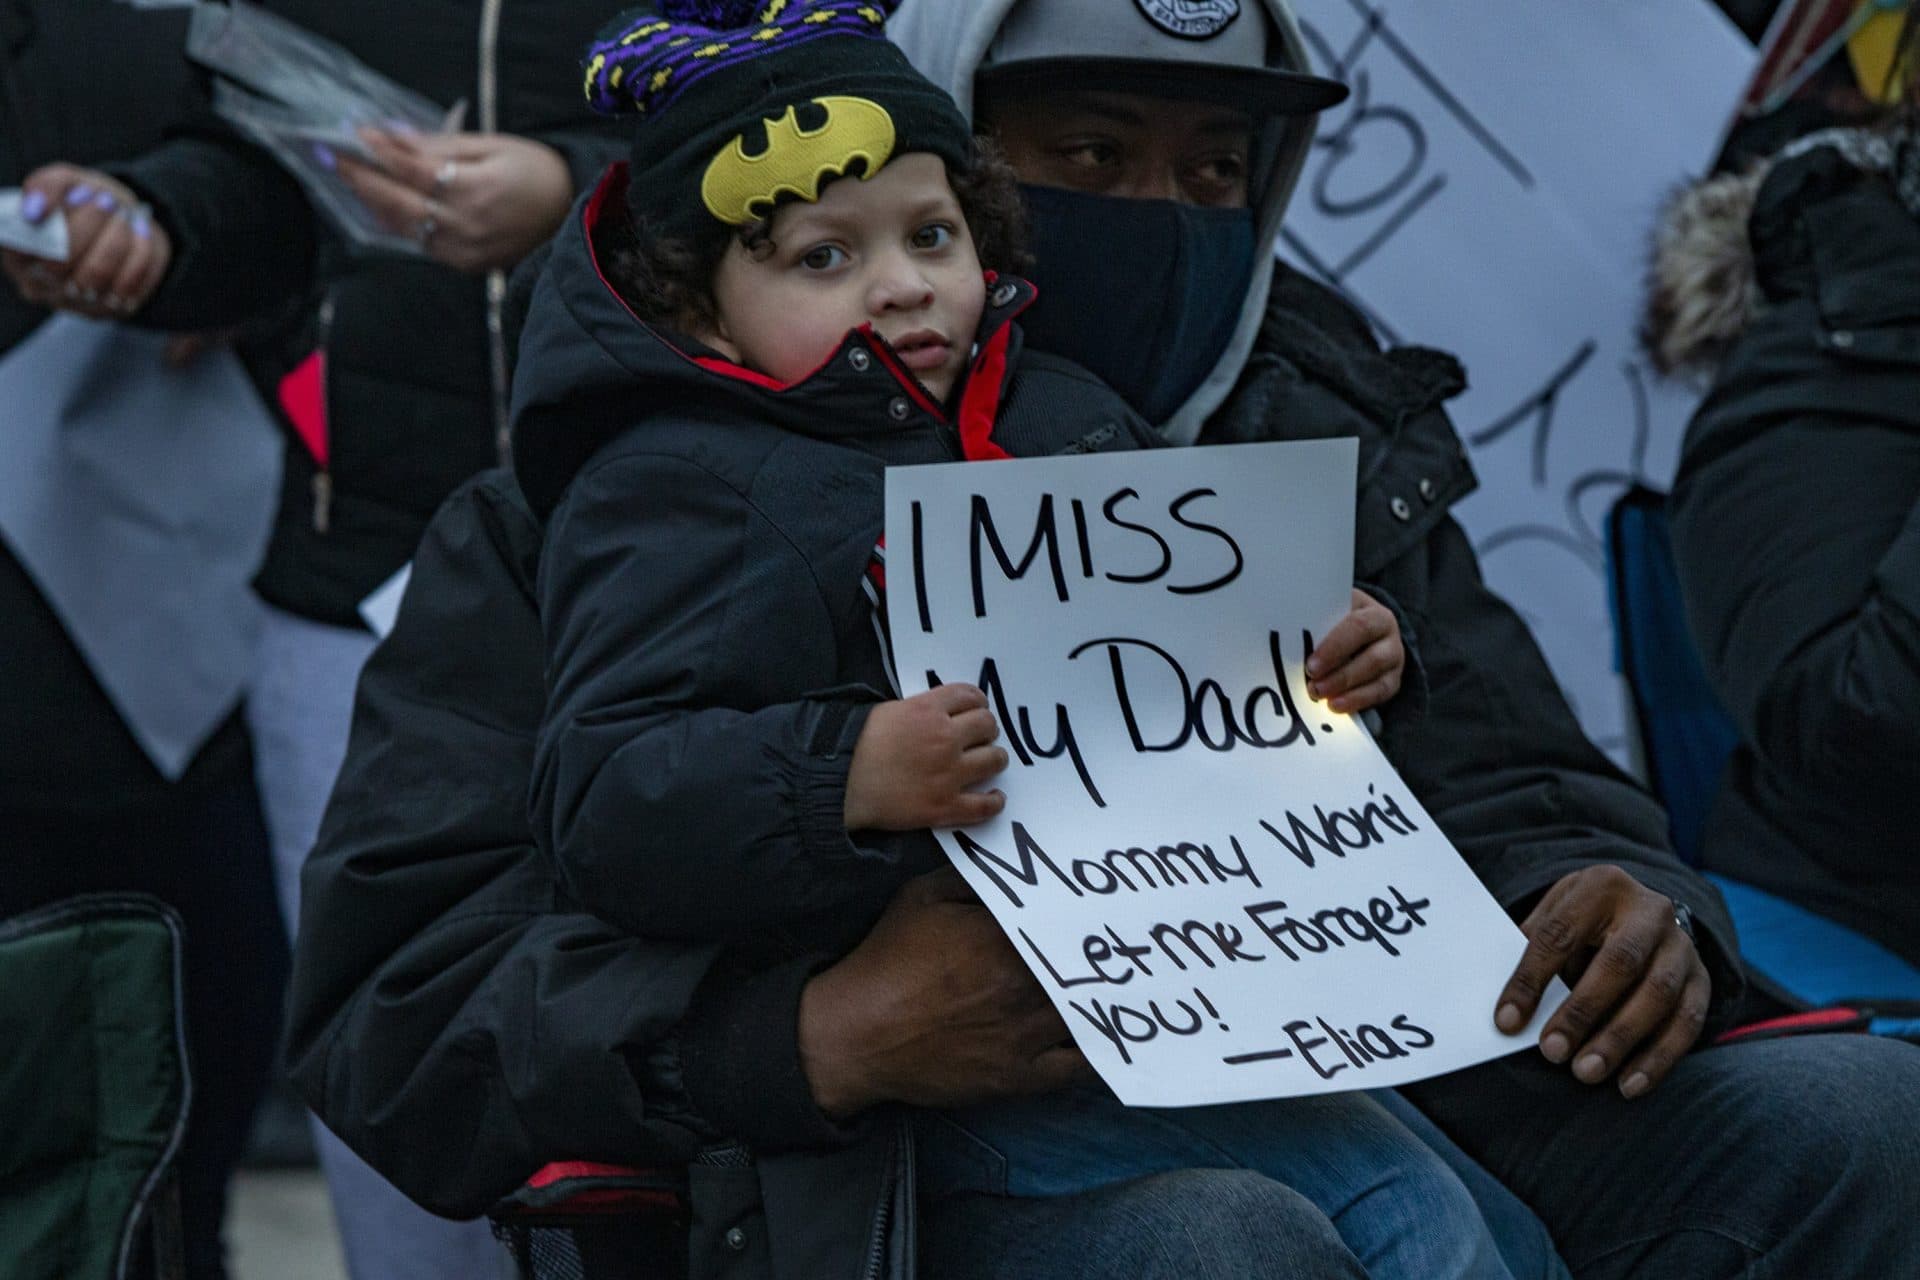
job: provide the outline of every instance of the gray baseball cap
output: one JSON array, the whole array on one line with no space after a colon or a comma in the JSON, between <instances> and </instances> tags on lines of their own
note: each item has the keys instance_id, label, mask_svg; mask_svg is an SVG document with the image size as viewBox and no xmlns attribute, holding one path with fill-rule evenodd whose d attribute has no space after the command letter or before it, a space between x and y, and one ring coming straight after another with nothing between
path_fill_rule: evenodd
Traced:
<instances>
[{"instance_id":1,"label":"gray baseball cap","mask_svg":"<svg viewBox=\"0 0 1920 1280\"><path fill-rule=\"evenodd\" d=\"M1269 14L1266 0L1021 0L1002 23L976 74L981 85L1116 90L1179 99L1218 100L1259 115L1308 115L1338 104L1349 95L1347 85L1292 68L1306 65L1296 41L1287 41Z\"/></svg>"}]
</instances>

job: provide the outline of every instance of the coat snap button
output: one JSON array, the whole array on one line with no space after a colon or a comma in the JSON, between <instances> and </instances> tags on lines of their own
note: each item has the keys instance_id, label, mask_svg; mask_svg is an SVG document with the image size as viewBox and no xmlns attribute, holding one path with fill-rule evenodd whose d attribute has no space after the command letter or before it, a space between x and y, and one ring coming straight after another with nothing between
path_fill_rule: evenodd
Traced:
<instances>
[{"instance_id":1,"label":"coat snap button","mask_svg":"<svg viewBox=\"0 0 1920 1280\"><path fill-rule=\"evenodd\" d=\"M746 1247L747 1241L745 1232L740 1227L734 1227L727 1231L724 1238L727 1247L735 1251L743 1251Z\"/></svg>"},{"instance_id":2,"label":"coat snap button","mask_svg":"<svg viewBox=\"0 0 1920 1280\"><path fill-rule=\"evenodd\" d=\"M855 371L864 373L869 370L872 364L872 355L864 348L856 347L849 352L848 362Z\"/></svg>"},{"instance_id":3,"label":"coat snap button","mask_svg":"<svg viewBox=\"0 0 1920 1280\"><path fill-rule=\"evenodd\" d=\"M1405 499L1400 497L1394 497L1390 504L1390 509L1395 518L1403 522L1410 519L1412 512L1411 507Z\"/></svg>"},{"instance_id":4,"label":"coat snap button","mask_svg":"<svg viewBox=\"0 0 1920 1280\"><path fill-rule=\"evenodd\" d=\"M1422 499L1431 502L1437 494L1437 487L1431 479L1424 479L1419 482L1418 490Z\"/></svg>"},{"instance_id":5,"label":"coat snap button","mask_svg":"<svg viewBox=\"0 0 1920 1280\"><path fill-rule=\"evenodd\" d=\"M1832 345L1837 348L1843 349L1852 348L1855 340L1853 332L1842 330L1833 332L1830 339Z\"/></svg>"},{"instance_id":6,"label":"coat snap button","mask_svg":"<svg viewBox=\"0 0 1920 1280\"><path fill-rule=\"evenodd\" d=\"M991 297L991 305L996 308L1005 307L1014 300L1018 292L1017 287L1010 283L1004 283L997 286Z\"/></svg>"},{"instance_id":7,"label":"coat snap button","mask_svg":"<svg viewBox=\"0 0 1920 1280\"><path fill-rule=\"evenodd\" d=\"M905 422L911 414L912 406L905 397L896 397L888 404L888 414L896 422Z\"/></svg>"}]
</instances>

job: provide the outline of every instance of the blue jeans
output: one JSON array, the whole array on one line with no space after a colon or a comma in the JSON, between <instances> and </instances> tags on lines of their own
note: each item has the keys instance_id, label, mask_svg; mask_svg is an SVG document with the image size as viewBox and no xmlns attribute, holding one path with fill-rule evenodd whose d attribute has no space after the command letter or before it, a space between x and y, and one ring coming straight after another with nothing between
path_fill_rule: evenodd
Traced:
<instances>
[{"instance_id":1,"label":"blue jeans","mask_svg":"<svg viewBox=\"0 0 1920 1280\"><path fill-rule=\"evenodd\" d=\"M922 1269L927 1280L1260 1280L1369 1280L1324 1214L1296 1192L1264 1176L1242 1170L1197 1169L1158 1175L1068 1197L1029 1200L990 1195L962 1195L924 1202L921 1209Z\"/></svg>"},{"instance_id":2,"label":"blue jeans","mask_svg":"<svg viewBox=\"0 0 1920 1280\"><path fill-rule=\"evenodd\" d=\"M1378 1280L1511 1279L1473 1195L1446 1164L1374 1097L1350 1094L1183 1109L1126 1108L1100 1087L1086 1087L1047 1096L921 1116L917 1133L922 1197L977 1193L1024 1198L1062 1198L1154 1175L1197 1169L1245 1170L1286 1185L1324 1214L1366 1274Z\"/></svg>"},{"instance_id":3,"label":"blue jeans","mask_svg":"<svg viewBox=\"0 0 1920 1280\"><path fill-rule=\"evenodd\" d=\"M1629 1103L1613 1087L1587 1087L1531 1052L1406 1087L1403 1091L1479 1162L1537 1210L1579 1280L1719 1280L1724 1277L1914 1277L1920 1267L1920 1046L1863 1035L1825 1035L1730 1045L1690 1054L1656 1090Z\"/></svg>"},{"instance_id":4,"label":"blue jeans","mask_svg":"<svg viewBox=\"0 0 1920 1280\"><path fill-rule=\"evenodd\" d=\"M256 746L256 774L271 840L278 893L290 932L298 920L299 874L316 837L323 812L346 749L355 688L361 667L375 646L374 637L365 632L321 624L270 608L262 629L259 661L246 713ZM356 1280L487 1280L507 1274L507 1259L484 1221L457 1223L440 1218L415 1205L311 1116L320 1165L325 1173L349 1274Z\"/></svg>"}]
</instances>

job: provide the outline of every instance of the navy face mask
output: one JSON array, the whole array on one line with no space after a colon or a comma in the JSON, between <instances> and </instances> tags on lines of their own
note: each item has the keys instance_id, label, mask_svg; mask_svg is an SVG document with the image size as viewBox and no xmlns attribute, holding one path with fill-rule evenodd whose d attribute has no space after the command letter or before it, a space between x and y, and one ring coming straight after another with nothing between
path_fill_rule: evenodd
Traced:
<instances>
[{"instance_id":1,"label":"navy face mask","mask_svg":"<svg viewBox=\"0 0 1920 1280\"><path fill-rule=\"evenodd\" d=\"M1256 254L1256 223L1254 210L1197 208L1168 201L1118 198L1022 184L1030 213L1038 303L1020 319L1031 346L1076 362L1103 379L1150 423L1161 425L1191 396L1223 356L1239 321Z\"/></svg>"}]
</instances>

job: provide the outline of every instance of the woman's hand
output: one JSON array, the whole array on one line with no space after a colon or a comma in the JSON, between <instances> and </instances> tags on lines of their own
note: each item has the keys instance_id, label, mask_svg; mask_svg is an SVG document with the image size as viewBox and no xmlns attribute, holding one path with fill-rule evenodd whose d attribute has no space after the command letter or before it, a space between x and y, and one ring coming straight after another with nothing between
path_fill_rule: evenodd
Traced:
<instances>
[{"instance_id":1,"label":"woman's hand","mask_svg":"<svg viewBox=\"0 0 1920 1280\"><path fill-rule=\"evenodd\" d=\"M1407 656L1394 612L1357 587L1352 593L1351 612L1321 641L1307 661L1308 694L1339 713L1356 714L1386 702L1399 691Z\"/></svg>"},{"instance_id":2,"label":"woman's hand","mask_svg":"<svg viewBox=\"0 0 1920 1280\"><path fill-rule=\"evenodd\" d=\"M1000 731L983 693L973 685L944 685L913 697L881 703L872 709L855 747L846 789L845 818L847 830L911 830L929 827L964 827L986 821L1001 811L1006 800L1002 792L971 790L1005 770L1009 761L1006 750L993 745Z\"/></svg>"},{"instance_id":3,"label":"woman's hand","mask_svg":"<svg viewBox=\"0 0 1920 1280\"><path fill-rule=\"evenodd\" d=\"M339 173L358 197L390 231L415 238L431 258L455 269L476 274L510 267L555 233L573 199L571 174L558 152L543 144L508 134L412 134L363 128L359 134L378 165L344 155L336 158Z\"/></svg>"},{"instance_id":4,"label":"woman's hand","mask_svg":"<svg viewBox=\"0 0 1920 1280\"><path fill-rule=\"evenodd\" d=\"M24 181L21 213L36 224L58 209L65 214L70 255L61 263L10 250L0 252L0 266L24 299L35 304L98 318L121 318L141 309L164 278L171 263L171 241L136 195L122 183L99 171L58 163L38 169Z\"/></svg>"}]
</instances>

